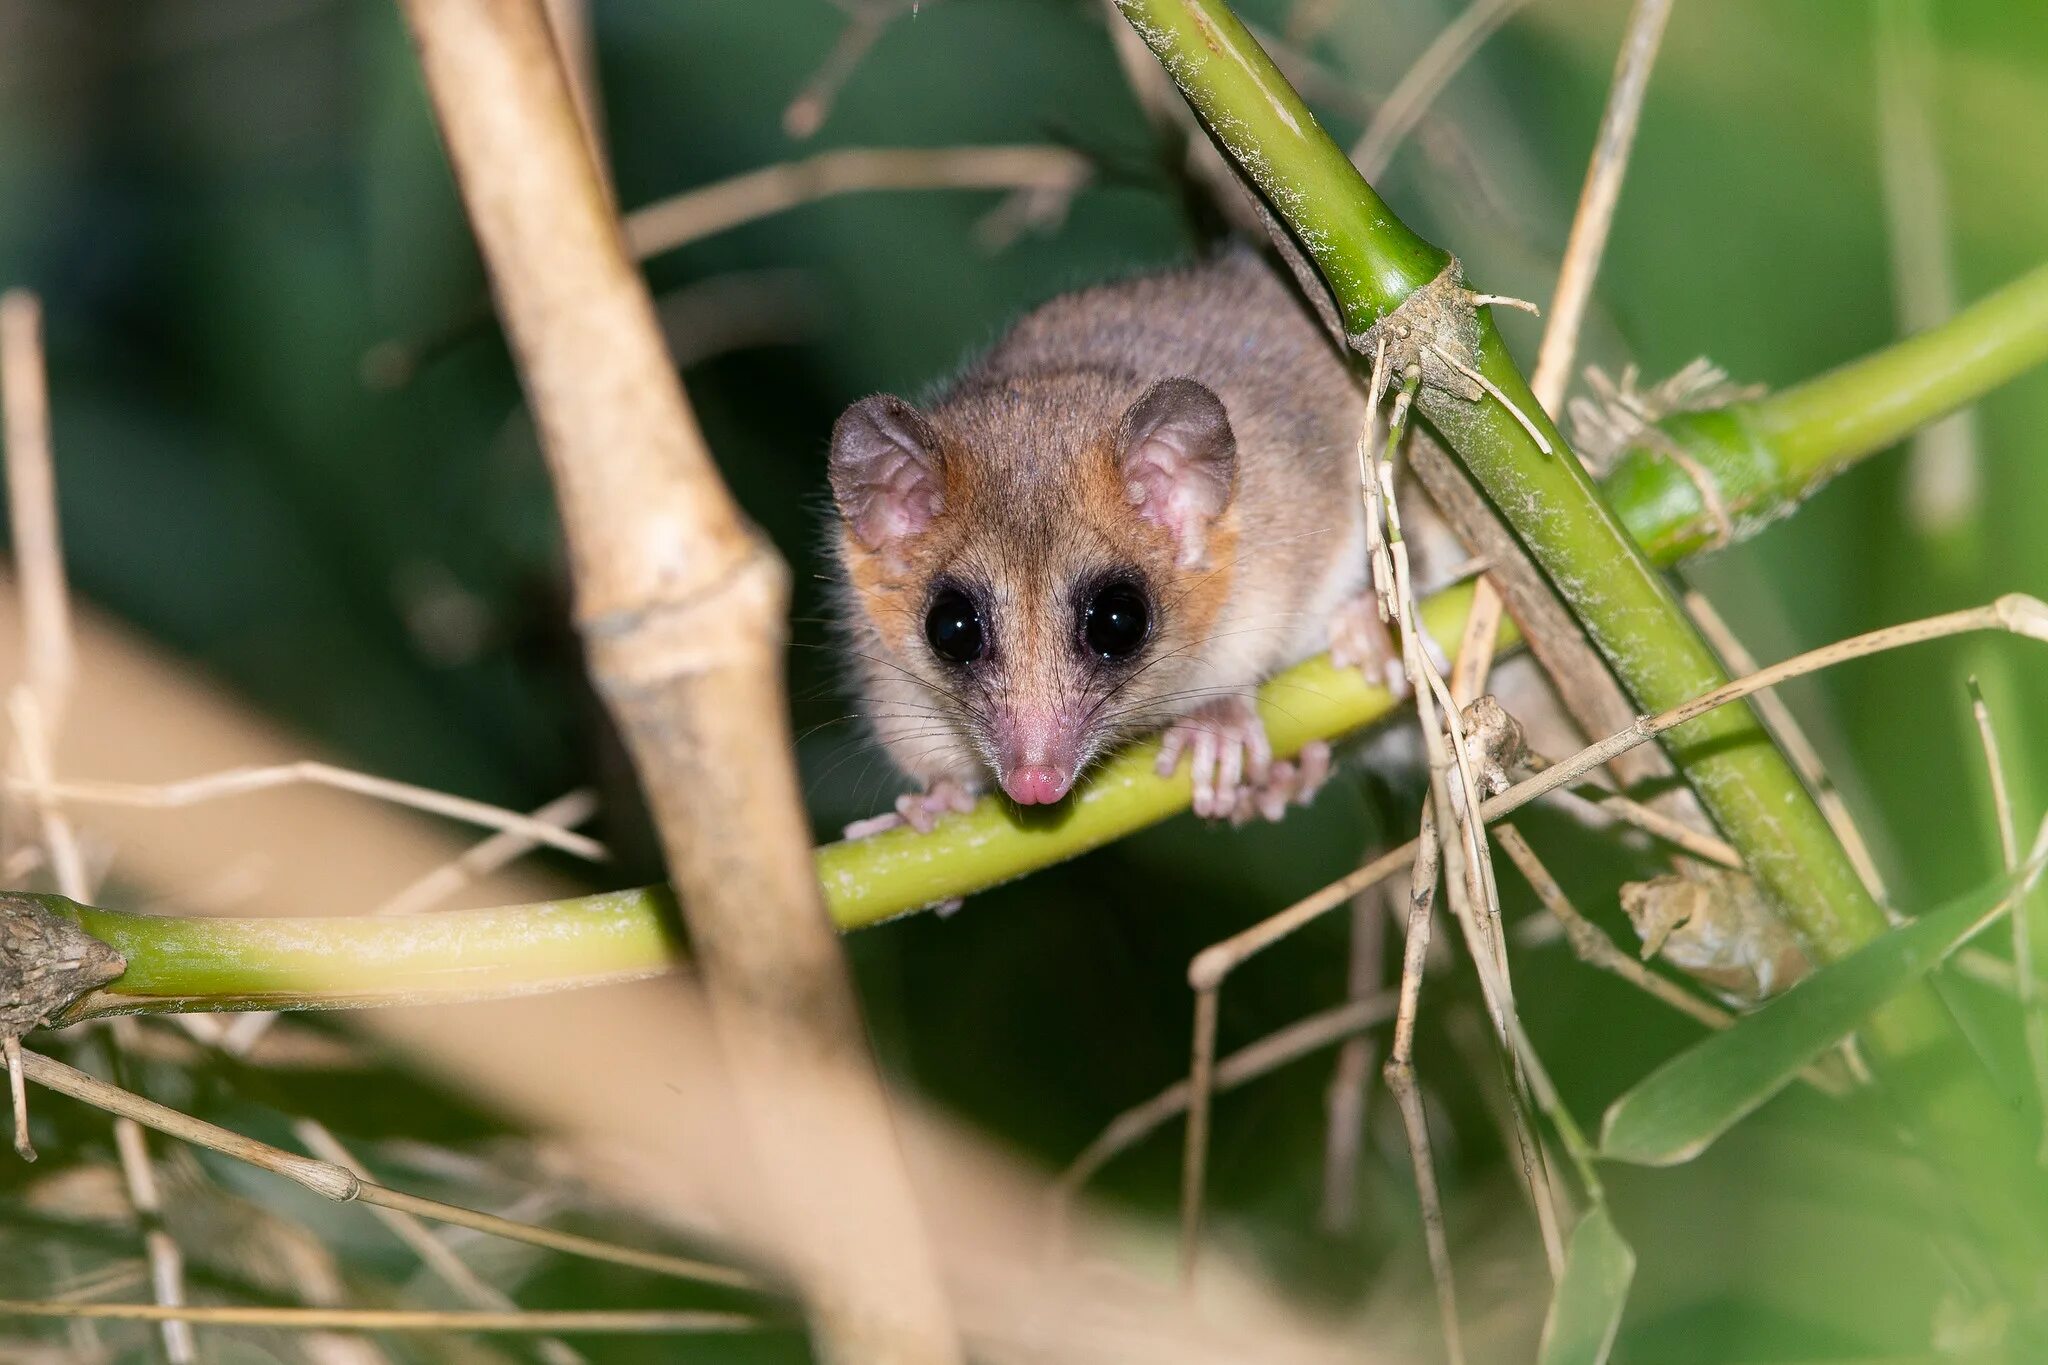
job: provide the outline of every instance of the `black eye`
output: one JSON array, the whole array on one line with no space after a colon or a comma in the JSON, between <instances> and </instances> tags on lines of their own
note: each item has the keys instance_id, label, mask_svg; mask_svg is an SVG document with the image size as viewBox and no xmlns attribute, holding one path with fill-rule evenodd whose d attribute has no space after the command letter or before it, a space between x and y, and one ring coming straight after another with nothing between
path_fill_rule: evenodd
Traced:
<instances>
[{"instance_id":1,"label":"black eye","mask_svg":"<svg viewBox=\"0 0 2048 1365\"><path fill-rule=\"evenodd\" d=\"M1148 625L1148 607L1144 592L1133 583L1119 580L1109 583L1097 591L1083 611L1082 634L1088 648L1104 660L1117 661L1132 656L1145 642Z\"/></svg>"},{"instance_id":2,"label":"black eye","mask_svg":"<svg viewBox=\"0 0 2048 1365\"><path fill-rule=\"evenodd\" d=\"M945 587L935 595L929 608L925 624L926 638L934 652L942 659L955 664L967 664L981 658L985 652L985 636L980 616L972 600L957 588Z\"/></svg>"}]
</instances>

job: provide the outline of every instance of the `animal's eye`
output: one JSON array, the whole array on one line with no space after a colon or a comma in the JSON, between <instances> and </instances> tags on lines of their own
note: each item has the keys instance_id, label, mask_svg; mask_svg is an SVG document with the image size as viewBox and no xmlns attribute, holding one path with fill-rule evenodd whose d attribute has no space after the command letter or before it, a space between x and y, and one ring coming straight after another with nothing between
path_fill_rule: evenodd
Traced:
<instances>
[{"instance_id":1,"label":"animal's eye","mask_svg":"<svg viewBox=\"0 0 2048 1365\"><path fill-rule=\"evenodd\" d=\"M925 623L926 638L935 654L947 662L964 665L982 658L986 651L985 633L980 615L972 600L957 588L945 587L935 595L929 607Z\"/></svg>"},{"instance_id":2,"label":"animal's eye","mask_svg":"<svg viewBox=\"0 0 2048 1365\"><path fill-rule=\"evenodd\" d=\"M1089 650L1106 661L1121 661L1136 653L1146 640L1149 622L1149 607L1144 593L1135 583L1117 579L1098 589L1083 610L1082 635Z\"/></svg>"}]
</instances>

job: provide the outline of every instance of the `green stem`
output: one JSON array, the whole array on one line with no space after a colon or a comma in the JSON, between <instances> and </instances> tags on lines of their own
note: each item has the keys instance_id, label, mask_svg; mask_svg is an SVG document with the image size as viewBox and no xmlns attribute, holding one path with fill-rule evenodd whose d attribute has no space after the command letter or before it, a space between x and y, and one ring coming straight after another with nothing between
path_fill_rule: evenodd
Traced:
<instances>
[{"instance_id":1,"label":"green stem","mask_svg":"<svg viewBox=\"0 0 2048 1365\"><path fill-rule=\"evenodd\" d=\"M1684 614L1661 574L1628 535L1533 397L1484 309L1471 338L1445 334L1441 343L1454 353L1469 342L1478 368L1506 400L1469 399L1439 384L1426 385L1419 404L1546 572L1640 706L1662 710L1726 682L1724 670ZM1391 213L1309 114L1243 25L1219 0L1119 0L1119 6L1322 270L1347 319L1387 317L1433 280L1449 257L1429 250ZM1824 958L1837 958L1884 929L1885 920L1799 779L1747 706L1724 708L1669 736L1666 747L1723 829L1808 943ZM1506 405L1517 407L1556 453L1546 452Z\"/></svg>"},{"instance_id":2,"label":"green stem","mask_svg":"<svg viewBox=\"0 0 2048 1365\"><path fill-rule=\"evenodd\" d=\"M1372 339L1398 347L1424 337L1484 374L1499 396L1464 396L1452 375L1431 374L1419 406L1530 551L1640 707L1660 711L1723 684L1725 671L1683 612L1670 588L1548 421L1482 308L1467 325L1425 301ZM1221 0L1117 0L1119 7L1319 267L1347 319L1391 317L1427 286L1463 288L1453 262L1442 279L1360 266L1379 257L1414 266L1430 259L1306 112L1262 50ZM1823 961L1838 959L1885 931L1887 922L1795 771L1745 704L1710 712L1665 737L1674 761L1791 925ZM1958 1036L1933 994L1923 987L1874 1015L1863 1033L1871 1054L1928 1146L1958 1176L2009 1286L2024 1287L2041 1250L2039 1231L2018 1208L2040 1193L2039 1175L2013 1148L2011 1126L1980 1069L1957 1057ZM1936 347L1910 342L1887 364L1814 382L1746 412L1687 423L1689 440L1737 435L1775 447L1788 466L1813 470L1835 455L1869 447L1896 423L1895 407L1930 401L1915 373ZM2041 280L2029 275L2007 311L1976 309L1975 351L1965 344L1947 397L1952 400L2001 364L2025 364L2039 342L1997 345L2002 318L2026 332L2026 316L2039 311ZM2013 1198L1984 1200L1966 1173L1973 1168L1998 1170ZM1721 532L1740 532L1731 515Z\"/></svg>"}]
</instances>

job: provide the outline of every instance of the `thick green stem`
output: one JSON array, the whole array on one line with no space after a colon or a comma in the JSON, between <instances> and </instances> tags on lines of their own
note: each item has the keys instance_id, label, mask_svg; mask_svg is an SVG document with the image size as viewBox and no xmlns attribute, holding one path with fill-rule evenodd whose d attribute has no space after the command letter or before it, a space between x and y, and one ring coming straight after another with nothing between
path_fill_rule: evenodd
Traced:
<instances>
[{"instance_id":1,"label":"thick green stem","mask_svg":"<svg viewBox=\"0 0 2048 1365\"><path fill-rule=\"evenodd\" d=\"M1453 263L1441 281L1388 269L1362 269L1360 262L1426 263L1430 255L1349 166L1222 0L1116 0L1182 90L1315 261L1348 319L1385 319L1371 342L1389 346L1403 365L1421 364L1427 381L1419 405L1537 560L1639 706L1659 711L1722 684L1725 671L1528 390L1485 310L1460 312L1453 291L1463 288ZM1795 772L1746 704L1719 709L1666 736L1671 756L1787 919L1822 959L1837 959L1885 930L1887 921ZM1864 1035L1916 1127L1959 1179L2010 1287L2025 1291L2042 1239L2011 1199L1983 1199L1970 1169L1996 1169L2014 1196L2039 1194L2039 1175L2016 1156L2005 1119L1980 1070L1955 1058L1957 1036L1930 991L1921 988L1874 1015ZM1747 435L1776 445L1786 464L1805 469L1878 440L1894 420L1887 408L1924 401L1909 377L1924 354L1879 369L1837 374L1748 412ZM1979 340L2001 359L1966 361L1967 372L2025 363L2028 346L1998 347L1999 314L1978 310ZM1694 422L1692 433L1724 436L1740 415ZM2038 284L2030 275L2009 317L2033 312ZM1495 392L1485 395L1453 373L1462 366L1483 373Z\"/></svg>"},{"instance_id":2,"label":"thick green stem","mask_svg":"<svg viewBox=\"0 0 2048 1365\"><path fill-rule=\"evenodd\" d=\"M1504 399L1464 396L1439 381L1425 386L1419 405L1528 547L1640 706L1659 711L1718 686L1727 676L1654 566L1629 536L1542 411L1482 308L1469 335L1450 329L1421 335L1453 354L1464 350ZM1448 259L1402 226L1313 119L1239 20L1218 0L1119 0L1119 6L1320 268L1349 324L1390 317L1437 276ZM1667 747L1710 811L1808 943L1825 958L1838 957L1882 930L1886 921L1795 773L1747 706L1725 708L1670 736Z\"/></svg>"}]
</instances>

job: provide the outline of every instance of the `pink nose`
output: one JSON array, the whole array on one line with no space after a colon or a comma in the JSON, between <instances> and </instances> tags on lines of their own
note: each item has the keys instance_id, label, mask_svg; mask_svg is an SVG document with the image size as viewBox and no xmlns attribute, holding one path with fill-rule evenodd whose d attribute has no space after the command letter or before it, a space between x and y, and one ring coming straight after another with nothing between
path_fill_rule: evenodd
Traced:
<instances>
[{"instance_id":1,"label":"pink nose","mask_svg":"<svg viewBox=\"0 0 2048 1365\"><path fill-rule=\"evenodd\" d=\"M1070 780L1056 768L1043 765L1016 767L1003 776L1002 785L1010 797L1020 805L1049 804L1060 800L1068 791Z\"/></svg>"}]
</instances>

